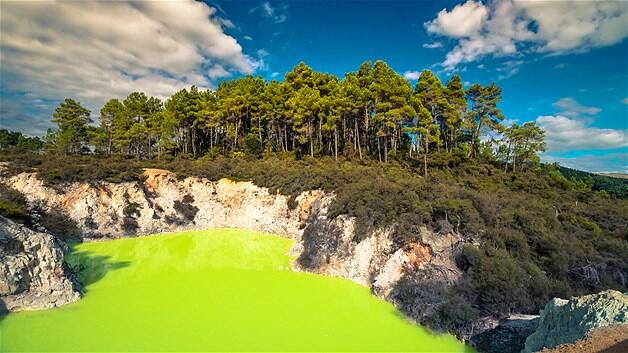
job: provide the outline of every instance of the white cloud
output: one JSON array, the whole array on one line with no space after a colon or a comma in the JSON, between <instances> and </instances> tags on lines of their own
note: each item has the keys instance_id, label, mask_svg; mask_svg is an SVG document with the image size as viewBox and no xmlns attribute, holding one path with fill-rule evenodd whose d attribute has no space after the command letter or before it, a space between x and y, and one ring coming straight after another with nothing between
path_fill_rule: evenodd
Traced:
<instances>
[{"instance_id":1,"label":"white cloud","mask_svg":"<svg viewBox=\"0 0 628 353\"><path fill-rule=\"evenodd\" d=\"M410 80L418 80L420 76L421 72L419 71L406 71L403 76L404 76L405 79Z\"/></svg>"},{"instance_id":2,"label":"white cloud","mask_svg":"<svg viewBox=\"0 0 628 353\"><path fill-rule=\"evenodd\" d=\"M519 123L519 119L505 119L502 121L502 125L506 126L504 127L509 127L514 124L517 123Z\"/></svg>"},{"instance_id":3,"label":"white cloud","mask_svg":"<svg viewBox=\"0 0 628 353\"><path fill-rule=\"evenodd\" d=\"M458 43L447 55L442 64L447 70L452 70L459 64L478 60L488 55L499 57L513 55L526 51L553 54L561 54L574 51L585 51L593 48L611 45L621 41L628 36L628 5L622 1L613 2L581 1L574 0L566 1L529 1L497 0L484 4L470 0L462 5L458 5L451 10L443 9L434 20L425 23L428 32L456 39Z\"/></svg>"},{"instance_id":4,"label":"white cloud","mask_svg":"<svg viewBox=\"0 0 628 353\"><path fill-rule=\"evenodd\" d=\"M437 42L427 43L423 44L422 46L423 48L432 49L439 48L443 47L443 44L441 42L435 41Z\"/></svg>"},{"instance_id":5,"label":"white cloud","mask_svg":"<svg viewBox=\"0 0 628 353\"><path fill-rule=\"evenodd\" d=\"M246 40L251 41L254 39L252 37L247 35L247 36L242 37Z\"/></svg>"},{"instance_id":6,"label":"white cloud","mask_svg":"<svg viewBox=\"0 0 628 353\"><path fill-rule=\"evenodd\" d=\"M502 73L498 76L498 80L501 80L506 79L511 77L519 72L521 65L525 62L522 60L512 60L504 62L501 66L496 69L496 71Z\"/></svg>"},{"instance_id":7,"label":"white cloud","mask_svg":"<svg viewBox=\"0 0 628 353\"><path fill-rule=\"evenodd\" d=\"M554 69L556 69L560 70L566 68L567 64L565 63L560 63L556 65L555 64Z\"/></svg>"},{"instance_id":8,"label":"white cloud","mask_svg":"<svg viewBox=\"0 0 628 353\"><path fill-rule=\"evenodd\" d=\"M488 10L482 3L470 0L465 3L457 5L450 11L444 9L440 11L435 19L425 23L426 28L428 32L456 38L468 37L477 33L482 28L488 17Z\"/></svg>"},{"instance_id":9,"label":"white cloud","mask_svg":"<svg viewBox=\"0 0 628 353\"><path fill-rule=\"evenodd\" d=\"M559 114L564 116L575 117L590 116L595 115L601 112L601 108L589 106L582 105L574 99L570 97L564 97L553 103L553 107L559 110Z\"/></svg>"},{"instance_id":10,"label":"white cloud","mask_svg":"<svg viewBox=\"0 0 628 353\"><path fill-rule=\"evenodd\" d=\"M216 79L230 76L231 75L223 66L219 64L214 65L208 69L207 75L212 79Z\"/></svg>"},{"instance_id":11,"label":"white cloud","mask_svg":"<svg viewBox=\"0 0 628 353\"><path fill-rule=\"evenodd\" d=\"M223 18L218 18L218 20L221 24L222 26L226 28L230 28L231 29L236 27L231 20Z\"/></svg>"},{"instance_id":12,"label":"white cloud","mask_svg":"<svg viewBox=\"0 0 628 353\"><path fill-rule=\"evenodd\" d=\"M264 16L271 19L276 23L284 23L287 19L286 11L287 7L285 6L278 8L273 7L267 0L266 2L262 3L261 7L261 11ZM253 8L248 12L254 12L258 8Z\"/></svg>"},{"instance_id":13,"label":"white cloud","mask_svg":"<svg viewBox=\"0 0 628 353\"><path fill-rule=\"evenodd\" d=\"M254 67L256 71L268 71L271 69L270 68L267 62L267 58L270 57L270 53L266 50L263 48L258 50L257 49L256 55L257 53L257 58Z\"/></svg>"},{"instance_id":14,"label":"white cloud","mask_svg":"<svg viewBox=\"0 0 628 353\"><path fill-rule=\"evenodd\" d=\"M278 77L280 74L279 72L272 72L271 77L274 78Z\"/></svg>"},{"instance_id":15,"label":"white cloud","mask_svg":"<svg viewBox=\"0 0 628 353\"><path fill-rule=\"evenodd\" d=\"M271 4L269 2L265 2L262 4L262 8L267 17L268 16L273 16L275 11Z\"/></svg>"},{"instance_id":16,"label":"white cloud","mask_svg":"<svg viewBox=\"0 0 628 353\"><path fill-rule=\"evenodd\" d=\"M135 90L163 98L184 87L196 85L202 88L209 88L214 77L226 76L228 72L253 73L258 64L256 59L244 54L241 45L222 30L231 23L217 16L215 9L201 2L186 0L170 2L3 2L0 17L2 35L0 41L1 57L0 74L3 78L0 87L3 92L27 92L37 97L58 101L66 97L76 98L94 110L99 109L104 100L113 97L123 97ZM3 125L12 123L3 121Z\"/></svg>"},{"instance_id":17,"label":"white cloud","mask_svg":"<svg viewBox=\"0 0 628 353\"><path fill-rule=\"evenodd\" d=\"M543 128L546 132L546 139L548 146L548 152L554 152L588 150L598 150L622 148L628 147L628 131L620 129L602 128L591 126L594 121L594 117L601 112L600 108L581 104L571 97L565 97L556 101L553 106L557 111L555 115L539 116L536 120L537 124Z\"/></svg>"},{"instance_id":18,"label":"white cloud","mask_svg":"<svg viewBox=\"0 0 628 353\"><path fill-rule=\"evenodd\" d=\"M543 128L546 132L546 139L548 146L548 151L552 152L554 151L604 149L610 149L628 147L628 132L624 130L608 129L589 126L585 121L560 115L554 116L541 116L536 119L537 124Z\"/></svg>"}]
</instances>

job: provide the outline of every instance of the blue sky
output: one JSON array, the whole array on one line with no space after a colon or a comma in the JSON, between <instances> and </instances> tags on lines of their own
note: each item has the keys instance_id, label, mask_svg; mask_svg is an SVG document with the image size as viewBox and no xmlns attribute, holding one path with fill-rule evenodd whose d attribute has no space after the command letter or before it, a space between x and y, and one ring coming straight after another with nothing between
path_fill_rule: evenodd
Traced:
<instances>
[{"instance_id":1,"label":"blue sky","mask_svg":"<svg viewBox=\"0 0 628 353\"><path fill-rule=\"evenodd\" d=\"M49 125L49 117L56 104L65 96L75 97L96 112L109 97L122 97L135 89L165 98L177 89L194 84L204 88L214 87L221 80L248 74L281 80L285 72L302 60L317 70L340 76L357 68L362 61L382 59L411 82L422 69L429 68L445 80L453 73L460 73L465 82L496 83L503 88L502 108L509 122L537 121L547 130L549 149L543 160L592 171L628 171L628 2L516 2L500 0L487 2L435 1L374 1L266 2L244 1L141 3L2 4L2 64L0 68L0 127L15 129L30 134L41 134Z\"/></svg>"}]
</instances>

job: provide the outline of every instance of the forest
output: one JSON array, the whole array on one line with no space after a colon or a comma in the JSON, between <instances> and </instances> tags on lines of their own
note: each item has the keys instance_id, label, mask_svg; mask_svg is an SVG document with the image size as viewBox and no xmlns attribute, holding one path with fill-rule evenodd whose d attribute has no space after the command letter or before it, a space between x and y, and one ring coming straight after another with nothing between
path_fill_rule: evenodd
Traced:
<instances>
[{"instance_id":1,"label":"forest","mask_svg":"<svg viewBox=\"0 0 628 353\"><path fill-rule=\"evenodd\" d=\"M0 161L5 162L5 176L33 170L50 186L76 181L137 181L146 166L174 171L178 177L195 176L216 179L247 180L294 198L301 192L317 188L337 195L330 208L331 216L345 214L356 218L356 242L378 227L393 227L394 250L417 240L419 226L426 225L436 232L459 232L467 241L456 259L464 277L450 288L420 287L421 279L406 275L393 293L402 310L409 316L436 329L460 332L468 329L475 318L486 315L501 317L513 312L536 313L551 297L566 297L613 288L624 291L628 288L628 199L628 180L572 172L557 165L540 163L538 153L545 150L544 131L533 123L503 125L504 116L499 107L502 90L494 84L472 84L465 89L460 76L454 75L444 85L432 71L424 70L414 87L382 61L366 62L343 78L316 72L302 63L286 74L283 83L249 76L221 83L215 90L183 89L164 101L135 91L123 100L111 99L101 109L97 121L92 121L92 113L75 100L66 98L56 109L51 120L59 126L40 139L0 129ZM7 189L0 192L0 215L28 220L29 211L24 197ZM62 238L76 233L76 227L51 214L45 226ZM422 301L441 302L437 311L425 312Z\"/></svg>"},{"instance_id":2,"label":"forest","mask_svg":"<svg viewBox=\"0 0 628 353\"><path fill-rule=\"evenodd\" d=\"M344 78L314 71L304 63L300 63L286 74L283 82L267 82L260 78L250 76L222 82L215 90L202 91L195 87L179 91L164 101L140 92L133 92L122 100L112 98L100 109L98 125L92 125L92 113L75 100L68 98L57 107L51 119L59 128L48 132L43 141L44 148L66 155L92 153L104 155L131 155L139 159L163 158L188 155L259 156L266 152L293 152L298 156L332 156L337 161L339 156L359 160L370 158L386 163L390 159L423 159L423 175L428 176L428 156L431 152L463 150L465 154L476 156L484 149L493 149L506 170L527 170L538 166L537 152L545 150L544 132L532 122L504 127L500 122L505 118L498 106L501 99L501 88L493 84L488 85L474 84L465 90L460 76L456 75L443 84L430 70L423 71L414 88L383 61L364 62L355 72L347 73ZM0 148L4 145L0 136Z\"/></svg>"}]
</instances>

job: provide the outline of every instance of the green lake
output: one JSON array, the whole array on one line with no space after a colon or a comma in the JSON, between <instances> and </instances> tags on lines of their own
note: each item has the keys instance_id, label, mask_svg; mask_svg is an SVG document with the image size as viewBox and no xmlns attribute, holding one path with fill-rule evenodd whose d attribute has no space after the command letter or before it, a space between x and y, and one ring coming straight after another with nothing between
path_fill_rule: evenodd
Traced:
<instances>
[{"instance_id":1,"label":"green lake","mask_svg":"<svg viewBox=\"0 0 628 353\"><path fill-rule=\"evenodd\" d=\"M451 335L435 335L405 319L392 305L374 297L368 289L347 280L291 271L287 253L291 246L290 239L242 230L220 229L77 244L68 258L69 263L84 265L82 280L86 283L84 296L80 301L58 308L41 311L12 313L0 319L0 352L144 352L207 351L389 352L471 352Z\"/></svg>"}]
</instances>

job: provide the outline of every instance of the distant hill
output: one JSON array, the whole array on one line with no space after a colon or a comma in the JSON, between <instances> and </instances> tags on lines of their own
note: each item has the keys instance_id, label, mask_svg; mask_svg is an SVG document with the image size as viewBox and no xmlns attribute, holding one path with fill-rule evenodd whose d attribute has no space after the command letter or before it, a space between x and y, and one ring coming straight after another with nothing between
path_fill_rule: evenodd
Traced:
<instances>
[{"instance_id":1,"label":"distant hill","mask_svg":"<svg viewBox=\"0 0 628 353\"><path fill-rule=\"evenodd\" d=\"M591 190L599 191L603 190L607 192L612 196L618 198L628 198L628 175L619 173L612 173L596 174L569 168L565 167L560 167L561 173L567 178L576 181L581 181L591 186Z\"/></svg>"},{"instance_id":2,"label":"distant hill","mask_svg":"<svg viewBox=\"0 0 628 353\"><path fill-rule=\"evenodd\" d=\"M628 174L622 173L597 173L598 175L611 177L616 178L624 179L628 179Z\"/></svg>"}]
</instances>

